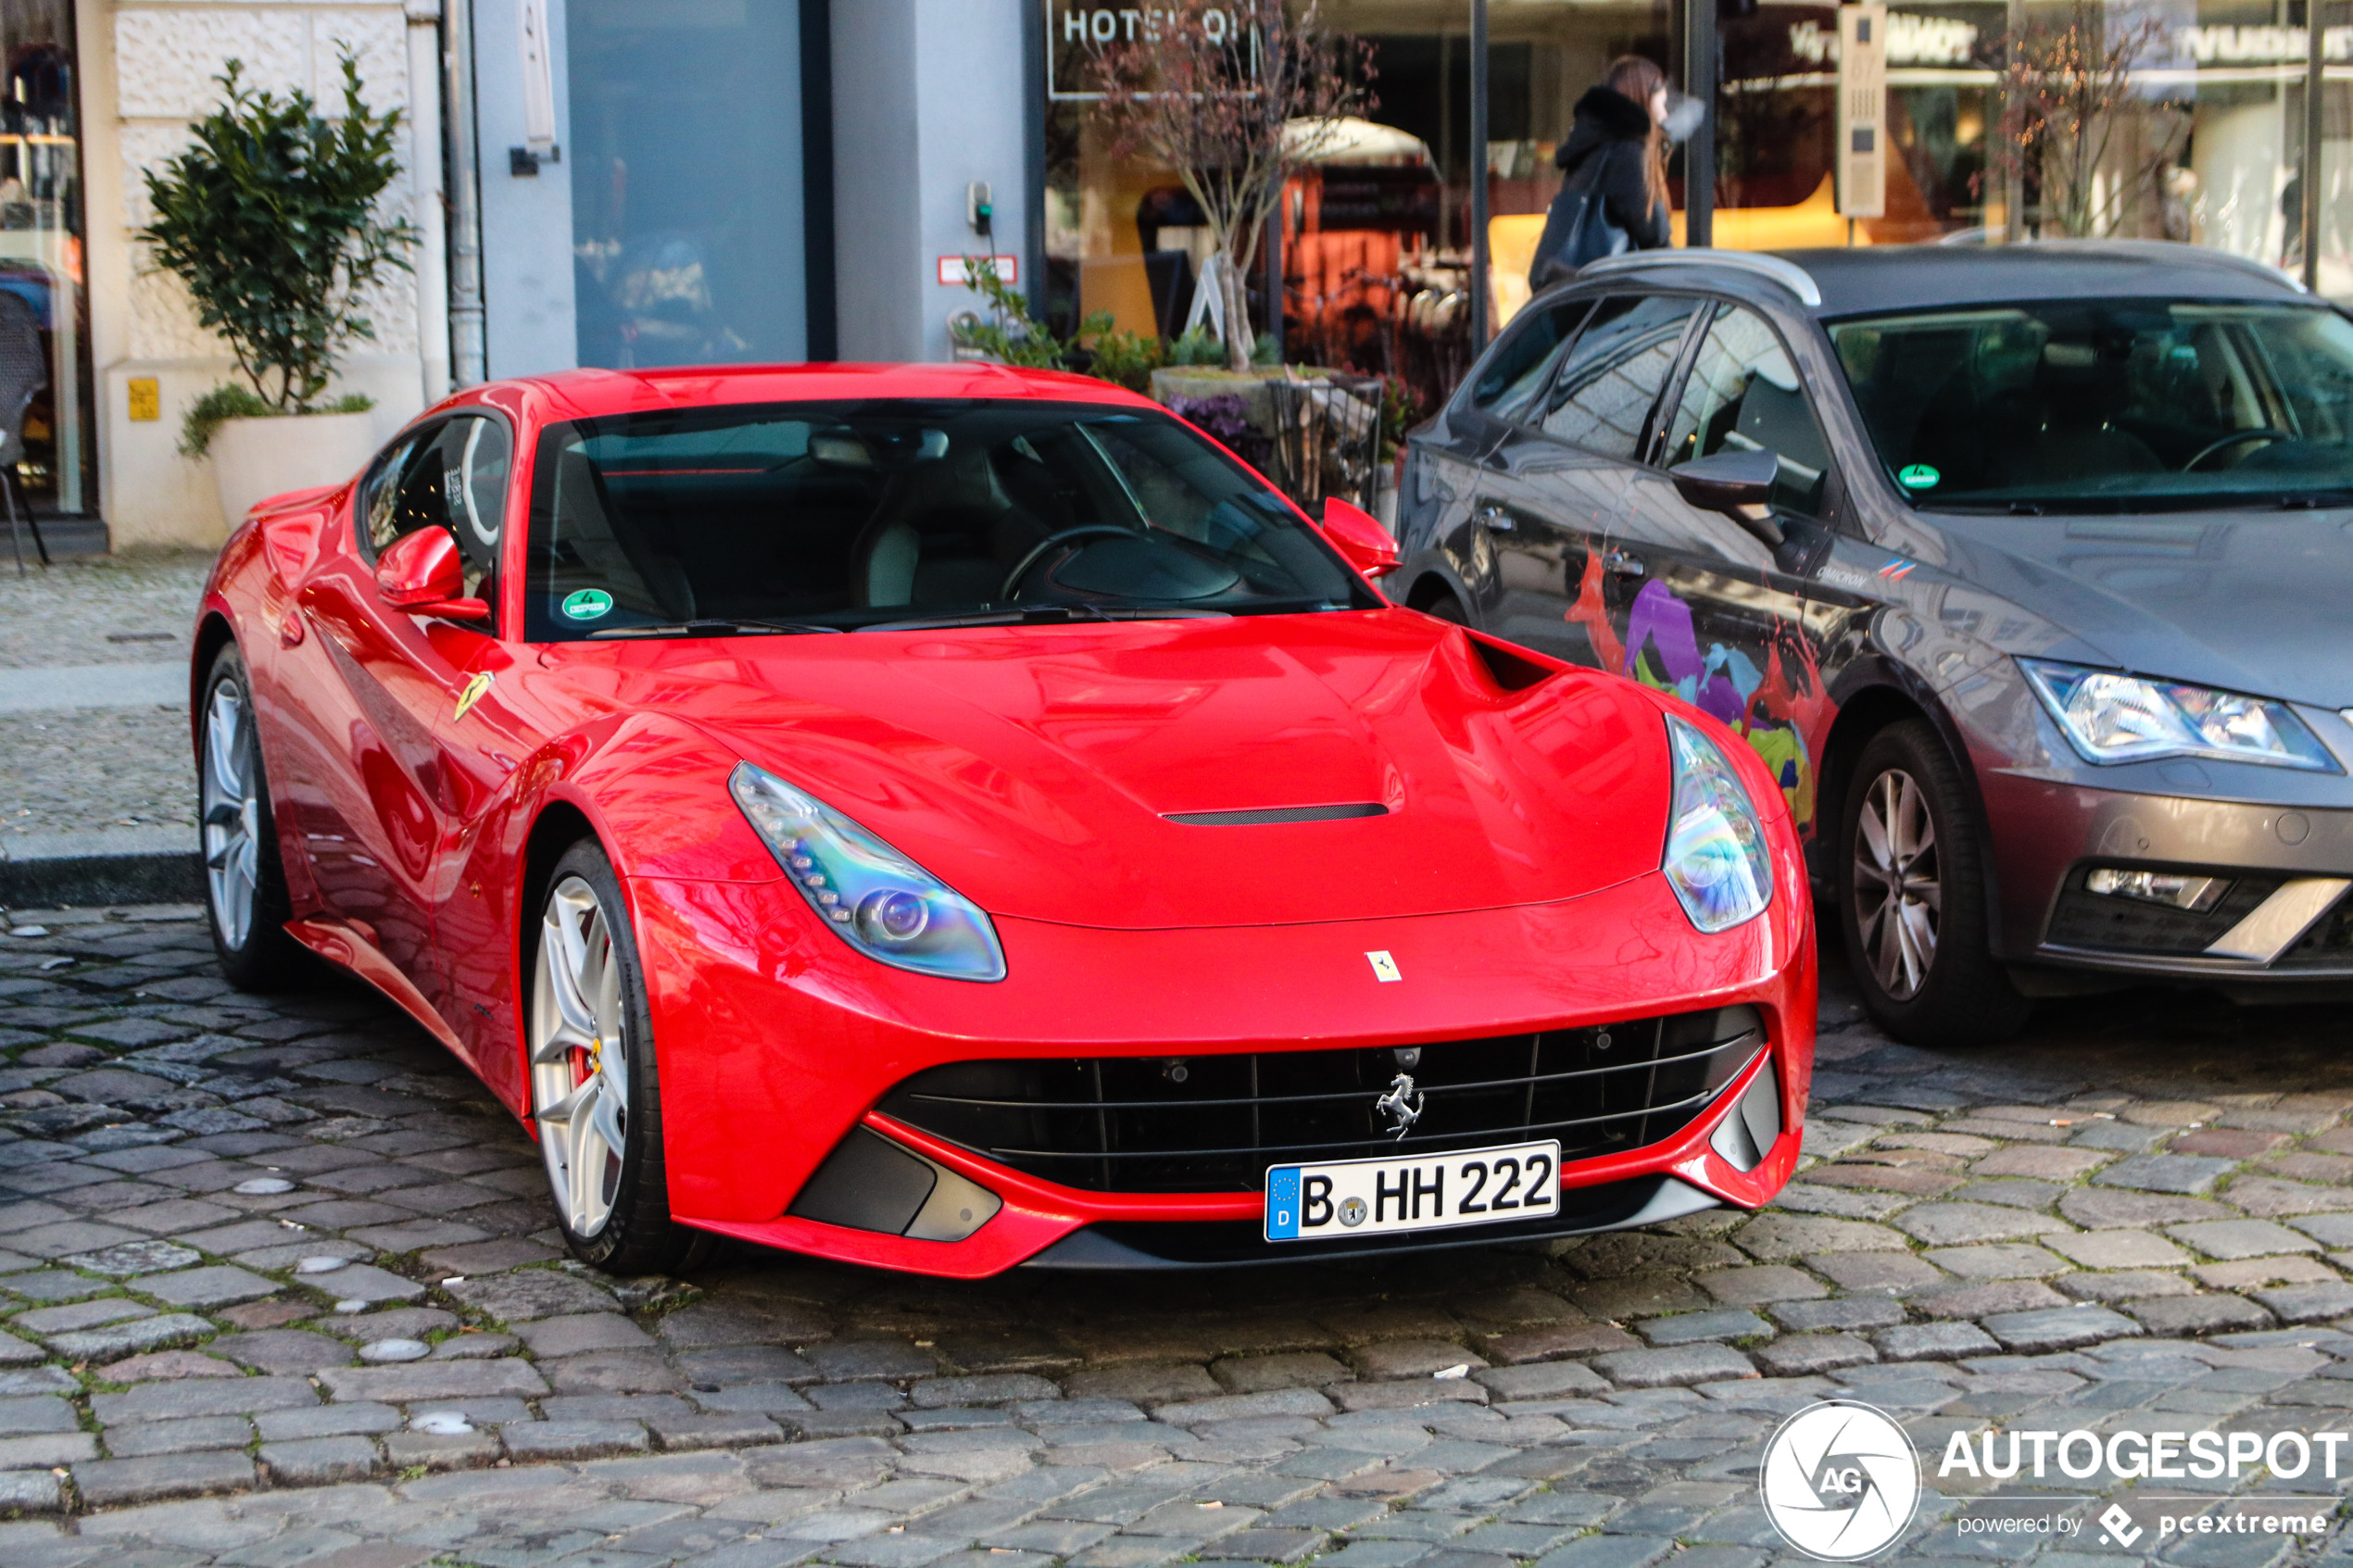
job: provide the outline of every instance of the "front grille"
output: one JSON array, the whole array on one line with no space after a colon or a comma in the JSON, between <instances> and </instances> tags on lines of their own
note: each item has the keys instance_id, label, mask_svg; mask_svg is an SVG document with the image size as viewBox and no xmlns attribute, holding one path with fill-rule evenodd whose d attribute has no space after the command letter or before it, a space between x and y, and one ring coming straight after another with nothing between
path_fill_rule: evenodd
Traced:
<instances>
[{"instance_id":1,"label":"front grille","mask_svg":"<svg viewBox=\"0 0 2353 1568\"><path fill-rule=\"evenodd\" d=\"M2079 866L2068 875L2049 924L2046 941L2058 946L2161 955L2196 955L2227 934L2281 886L2281 877L2238 875L2212 910L2200 913L2144 900L2090 893L2085 884L2093 867Z\"/></svg>"},{"instance_id":2,"label":"front grille","mask_svg":"<svg viewBox=\"0 0 2353 1568\"><path fill-rule=\"evenodd\" d=\"M1556 1136L1566 1161L1629 1151L1663 1140L1688 1125L1765 1044L1756 1010L1738 1007L1595 1026L1422 1046L1411 1068L1401 1065L1398 1047L1376 1047L1219 1055L975 1061L932 1068L900 1084L876 1108L887 1115L1026 1173L1074 1188L1122 1192L1258 1191L1269 1165L1436 1151ZM1402 1140L1375 1105L1404 1071L1421 1093L1422 1115Z\"/></svg>"}]
</instances>

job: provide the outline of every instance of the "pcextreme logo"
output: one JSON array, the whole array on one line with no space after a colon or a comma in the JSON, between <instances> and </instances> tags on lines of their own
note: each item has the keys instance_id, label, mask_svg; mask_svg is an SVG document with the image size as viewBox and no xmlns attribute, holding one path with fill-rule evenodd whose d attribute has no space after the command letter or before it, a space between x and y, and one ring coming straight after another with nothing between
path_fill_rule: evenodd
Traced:
<instances>
[{"instance_id":1,"label":"pcextreme logo","mask_svg":"<svg viewBox=\"0 0 2353 1568\"><path fill-rule=\"evenodd\" d=\"M1916 1449L1901 1426L1878 1409L1853 1400L1815 1403L1786 1420L1768 1439L1759 1481L1761 1502L1775 1529L1798 1551L1821 1561L1849 1562L1868 1557L1895 1542L1914 1519L1921 1487Z\"/></svg>"}]
</instances>

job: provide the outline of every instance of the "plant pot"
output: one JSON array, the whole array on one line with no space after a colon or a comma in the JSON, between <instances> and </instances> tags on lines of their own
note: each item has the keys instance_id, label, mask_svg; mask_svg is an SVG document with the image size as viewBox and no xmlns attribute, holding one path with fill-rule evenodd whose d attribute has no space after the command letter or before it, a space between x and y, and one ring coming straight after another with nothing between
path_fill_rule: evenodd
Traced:
<instances>
[{"instance_id":1,"label":"plant pot","mask_svg":"<svg viewBox=\"0 0 2353 1568\"><path fill-rule=\"evenodd\" d=\"M376 446L374 415L361 412L233 419L220 423L209 445L217 493L226 525L233 531L258 503L286 492L345 482L368 462Z\"/></svg>"}]
</instances>

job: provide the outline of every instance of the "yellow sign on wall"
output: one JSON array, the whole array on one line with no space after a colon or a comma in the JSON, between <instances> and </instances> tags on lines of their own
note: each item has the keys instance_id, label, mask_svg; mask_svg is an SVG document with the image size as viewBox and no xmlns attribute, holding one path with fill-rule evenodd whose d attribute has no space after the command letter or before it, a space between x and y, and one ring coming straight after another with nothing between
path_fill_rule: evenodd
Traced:
<instances>
[{"instance_id":1,"label":"yellow sign on wall","mask_svg":"<svg viewBox=\"0 0 2353 1568\"><path fill-rule=\"evenodd\" d=\"M128 380L128 418L134 421L151 421L160 420L159 379L153 377L134 377Z\"/></svg>"}]
</instances>

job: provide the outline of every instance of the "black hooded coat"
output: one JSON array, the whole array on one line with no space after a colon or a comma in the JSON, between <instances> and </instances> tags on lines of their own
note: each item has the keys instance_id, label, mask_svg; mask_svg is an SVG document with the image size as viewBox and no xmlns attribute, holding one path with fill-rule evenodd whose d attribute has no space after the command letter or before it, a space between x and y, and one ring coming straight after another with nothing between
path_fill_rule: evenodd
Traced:
<instances>
[{"instance_id":1,"label":"black hooded coat","mask_svg":"<svg viewBox=\"0 0 2353 1568\"><path fill-rule=\"evenodd\" d=\"M1556 152L1555 161L1568 181L1596 182L1604 197L1607 218L1628 233L1632 249L1666 248L1671 242L1670 212L1664 199L1652 206L1644 180L1644 144L1653 126L1648 108L1607 86L1597 85L1588 90L1576 104L1571 132Z\"/></svg>"}]
</instances>

